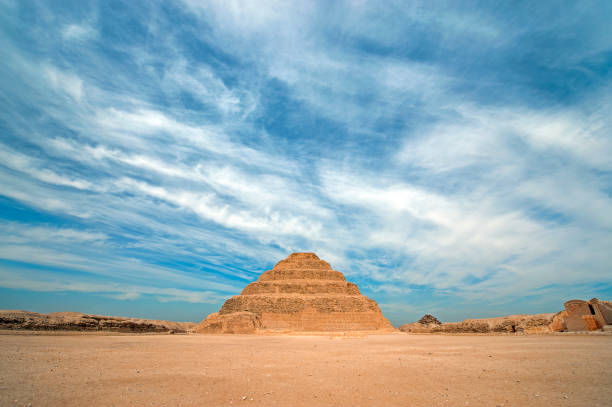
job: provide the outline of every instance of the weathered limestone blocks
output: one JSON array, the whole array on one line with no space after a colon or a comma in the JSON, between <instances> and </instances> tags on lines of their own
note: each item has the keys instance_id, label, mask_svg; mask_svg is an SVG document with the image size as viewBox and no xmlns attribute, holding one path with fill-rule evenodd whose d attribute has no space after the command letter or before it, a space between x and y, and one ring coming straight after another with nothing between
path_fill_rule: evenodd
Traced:
<instances>
[{"instance_id":1,"label":"weathered limestone blocks","mask_svg":"<svg viewBox=\"0 0 612 407\"><path fill-rule=\"evenodd\" d=\"M246 286L242 292L242 295L271 294L331 294L354 295L360 295L360 291L356 285L352 283L344 281L317 280L297 281L259 281Z\"/></svg>"},{"instance_id":2,"label":"weathered limestone blocks","mask_svg":"<svg viewBox=\"0 0 612 407\"><path fill-rule=\"evenodd\" d=\"M591 315L591 312L589 308L589 304L585 301L579 300L571 300L564 303L565 309L568 315L566 316L565 321L566 330L571 331L577 331L586 330L586 326L583 318L581 317L584 315Z\"/></svg>"},{"instance_id":3,"label":"weathered limestone blocks","mask_svg":"<svg viewBox=\"0 0 612 407\"><path fill-rule=\"evenodd\" d=\"M568 315L567 311L563 310L554 315L553 319L550 325L550 328L552 332L561 332L566 330L565 319Z\"/></svg>"},{"instance_id":4,"label":"weathered limestone blocks","mask_svg":"<svg viewBox=\"0 0 612 407\"><path fill-rule=\"evenodd\" d=\"M552 330L557 332L566 331L593 331L603 329L608 325L612 325L612 302L606 301L601 301L596 298L594 298L589 301L577 300L571 300L564 303L565 310L559 313L551 326Z\"/></svg>"},{"instance_id":5,"label":"weathered limestone blocks","mask_svg":"<svg viewBox=\"0 0 612 407\"><path fill-rule=\"evenodd\" d=\"M356 285L347 281L342 273L332 269L328 263L320 259L313 253L294 253L277 263L274 268L261 274L257 281L246 286L241 294L227 300L218 313L212 314L201 323L198 331L205 333L250 333L258 331L359 331L392 330L392 326L382 314L376 302L362 295Z\"/></svg>"},{"instance_id":6,"label":"weathered limestone blocks","mask_svg":"<svg viewBox=\"0 0 612 407\"><path fill-rule=\"evenodd\" d=\"M425 314L418 322L418 323L423 324L433 324L440 325L441 323L438 319L433 316L429 314Z\"/></svg>"},{"instance_id":7,"label":"weathered limestone blocks","mask_svg":"<svg viewBox=\"0 0 612 407\"><path fill-rule=\"evenodd\" d=\"M594 331L598 330L602 328L602 326L597 319L595 315L584 315L582 316L584 323L584 325L588 331Z\"/></svg>"},{"instance_id":8,"label":"weathered limestone blocks","mask_svg":"<svg viewBox=\"0 0 612 407\"><path fill-rule=\"evenodd\" d=\"M258 281L274 280L308 280L317 279L329 281L332 280L347 281L341 272L333 270L303 268L305 269L275 269L263 273L259 278Z\"/></svg>"},{"instance_id":9,"label":"weathered limestone blocks","mask_svg":"<svg viewBox=\"0 0 612 407\"><path fill-rule=\"evenodd\" d=\"M261 322L260 317L255 314L248 312L238 312L231 314L222 316L218 313L210 314L200 325L197 331L199 332L216 333L225 333L244 334L253 333L261 327Z\"/></svg>"},{"instance_id":10,"label":"weathered limestone blocks","mask_svg":"<svg viewBox=\"0 0 612 407\"><path fill-rule=\"evenodd\" d=\"M325 332L362 331L394 330L389 323L380 312L335 312L323 313L311 308L307 308L300 312L294 313L262 313L262 320L265 321L264 329L270 331L292 331Z\"/></svg>"},{"instance_id":11,"label":"weathered limestone blocks","mask_svg":"<svg viewBox=\"0 0 612 407\"><path fill-rule=\"evenodd\" d=\"M271 313L290 313L301 312L310 308L320 313L343 312L378 312L378 306L375 301L360 295L338 295L320 294L318 295L246 295L234 296L226 301L219 312L222 315L242 311L247 311L259 314L266 312Z\"/></svg>"},{"instance_id":12,"label":"weathered limestone blocks","mask_svg":"<svg viewBox=\"0 0 612 407\"><path fill-rule=\"evenodd\" d=\"M517 332L526 333L531 333L550 332L549 326L553 319L555 314L537 314L535 315L513 315L505 317L478 319L467 319L461 322L447 323L439 323L432 322L422 323L418 322L403 325L399 328L403 331L413 333L513 333Z\"/></svg>"},{"instance_id":13,"label":"weathered limestone blocks","mask_svg":"<svg viewBox=\"0 0 612 407\"><path fill-rule=\"evenodd\" d=\"M538 333L572 331L595 331L599 330L612 331L612 302L599 300L594 298L589 301L577 300L571 300L564 303L565 310L553 314L517 315L505 317L478 319L468 319L461 322L440 324L435 318L426 314L419 322L402 325L400 329L405 332L418 333L486 333L505 332L512 333L516 332L533 333Z\"/></svg>"},{"instance_id":14,"label":"weathered limestone blocks","mask_svg":"<svg viewBox=\"0 0 612 407\"><path fill-rule=\"evenodd\" d=\"M285 259L278 262L275 266L273 271L288 270L302 270L309 269L332 270L331 265L327 262L321 259L314 253L293 253ZM344 279L342 273L337 272Z\"/></svg>"}]
</instances>

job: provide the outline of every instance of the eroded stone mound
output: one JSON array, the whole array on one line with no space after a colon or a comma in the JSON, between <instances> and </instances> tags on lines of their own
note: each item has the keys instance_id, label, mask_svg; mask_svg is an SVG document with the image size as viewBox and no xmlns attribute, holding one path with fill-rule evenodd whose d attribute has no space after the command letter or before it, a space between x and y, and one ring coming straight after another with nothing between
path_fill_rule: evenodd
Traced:
<instances>
[{"instance_id":1,"label":"eroded stone mound","mask_svg":"<svg viewBox=\"0 0 612 407\"><path fill-rule=\"evenodd\" d=\"M125 332L156 332L185 333L195 329L196 324L189 322L178 322L119 317L84 314L75 312L61 312L46 314L17 310L0 310L0 329L23 330L54 331L62 330L71 331L102 331Z\"/></svg>"},{"instance_id":2,"label":"eroded stone mound","mask_svg":"<svg viewBox=\"0 0 612 407\"><path fill-rule=\"evenodd\" d=\"M433 316L429 314L425 314L418 322L418 323L423 324L433 324L440 325L441 323L438 319Z\"/></svg>"},{"instance_id":3,"label":"eroded stone mound","mask_svg":"<svg viewBox=\"0 0 612 407\"><path fill-rule=\"evenodd\" d=\"M356 285L347 281L342 273L331 268L330 264L320 259L313 253L294 253L277 263L274 268L261 274L257 281L246 286L241 294L226 300L219 312L208 316L199 326L198 331L204 333L251 333L259 331L359 331L392 330L392 326L382 314L376 302L362 295Z\"/></svg>"},{"instance_id":4,"label":"eroded stone mound","mask_svg":"<svg viewBox=\"0 0 612 407\"><path fill-rule=\"evenodd\" d=\"M403 325L399 328L403 331L413 333L517 333L537 333L550 332L550 325L552 322L555 314L536 314L534 315L514 315L502 317L479 319L467 319L461 322L447 323L424 323L418 322Z\"/></svg>"},{"instance_id":5,"label":"eroded stone mound","mask_svg":"<svg viewBox=\"0 0 612 407\"><path fill-rule=\"evenodd\" d=\"M590 301L585 301L576 299L568 301L564 303L564 310L556 314L551 327L552 330L557 332L566 331L585 331L608 330L612 330L612 302L608 301L601 301L593 297Z\"/></svg>"}]
</instances>

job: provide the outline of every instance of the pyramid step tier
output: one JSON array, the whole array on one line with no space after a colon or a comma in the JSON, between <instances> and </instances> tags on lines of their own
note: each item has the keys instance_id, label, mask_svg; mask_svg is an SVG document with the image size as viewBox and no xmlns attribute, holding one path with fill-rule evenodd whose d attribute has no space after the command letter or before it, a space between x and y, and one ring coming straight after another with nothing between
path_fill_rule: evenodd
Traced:
<instances>
[{"instance_id":1,"label":"pyramid step tier","mask_svg":"<svg viewBox=\"0 0 612 407\"><path fill-rule=\"evenodd\" d=\"M361 294L356 284L344 281L334 280L271 280L252 283L245 287L241 294L242 295L271 294L301 294L306 295L327 294L359 295Z\"/></svg>"},{"instance_id":2,"label":"pyramid step tier","mask_svg":"<svg viewBox=\"0 0 612 407\"><path fill-rule=\"evenodd\" d=\"M380 311L356 312L337 312L321 313L308 309L303 312L290 314L268 313L264 313L261 318L261 329L269 331L304 331L309 332L324 331L328 332L337 331L370 331L385 330L390 331L393 329L389 322L383 317Z\"/></svg>"},{"instance_id":3,"label":"pyramid step tier","mask_svg":"<svg viewBox=\"0 0 612 407\"><path fill-rule=\"evenodd\" d=\"M261 316L264 313L298 313L310 309L320 313L343 312L373 312L378 313L380 312L376 302L366 297L358 295L353 296L345 295L320 294L312 297L307 296L287 294L281 295L268 295L262 295L234 296L226 301L219 312L222 315L237 312L250 312Z\"/></svg>"},{"instance_id":4,"label":"pyramid step tier","mask_svg":"<svg viewBox=\"0 0 612 407\"><path fill-rule=\"evenodd\" d=\"M285 259L278 262L274 267L275 270L286 269L308 269L327 270L331 270L331 267L329 263L325 261L320 259L316 254L312 253L293 253Z\"/></svg>"},{"instance_id":5,"label":"pyramid step tier","mask_svg":"<svg viewBox=\"0 0 612 407\"><path fill-rule=\"evenodd\" d=\"M260 275L258 281L285 280L327 280L346 281L344 275L338 271L330 269L314 269L310 268L294 269L276 269L267 271Z\"/></svg>"}]
</instances>

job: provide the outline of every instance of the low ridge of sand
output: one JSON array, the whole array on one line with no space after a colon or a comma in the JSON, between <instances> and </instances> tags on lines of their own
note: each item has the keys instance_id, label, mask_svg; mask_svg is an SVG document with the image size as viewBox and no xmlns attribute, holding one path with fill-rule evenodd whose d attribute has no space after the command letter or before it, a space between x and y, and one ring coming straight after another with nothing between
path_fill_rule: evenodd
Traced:
<instances>
[{"instance_id":1,"label":"low ridge of sand","mask_svg":"<svg viewBox=\"0 0 612 407\"><path fill-rule=\"evenodd\" d=\"M543 314L523 314L489 318L473 319L469 319L459 322L440 323L436 318L430 315L424 316L420 321L402 325L399 329L405 332L414 333L512 333L538 334L554 332L551 327L556 314L550 313Z\"/></svg>"},{"instance_id":2,"label":"low ridge of sand","mask_svg":"<svg viewBox=\"0 0 612 407\"><path fill-rule=\"evenodd\" d=\"M4 332L0 336L0 405L5 406L219 406L243 405L318 406L610 406L612 343L612 335L425 335L393 334L348 338L324 336L206 335L87 335L76 333L69 335L33 335L27 332Z\"/></svg>"}]
</instances>

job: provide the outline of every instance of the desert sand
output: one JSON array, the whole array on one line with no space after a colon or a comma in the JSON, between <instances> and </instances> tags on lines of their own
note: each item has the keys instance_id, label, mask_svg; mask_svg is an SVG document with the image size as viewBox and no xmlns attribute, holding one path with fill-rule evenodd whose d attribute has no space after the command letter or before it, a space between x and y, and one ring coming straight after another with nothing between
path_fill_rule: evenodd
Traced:
<instances>
[{"instance_id":1,"label":"desert sand","mask_svg":"<svg viewBox=\"0 0 612 407\"><path fill-rule=\"evenodd\" d=\"M0 406L226 406L230 405L337 406L612 406L612 335L573 334L525 335L425 335L400 333L364 336L185 335L70 333L43 334L3 331L0 337Z\"/></svg>"}]
</instances>

